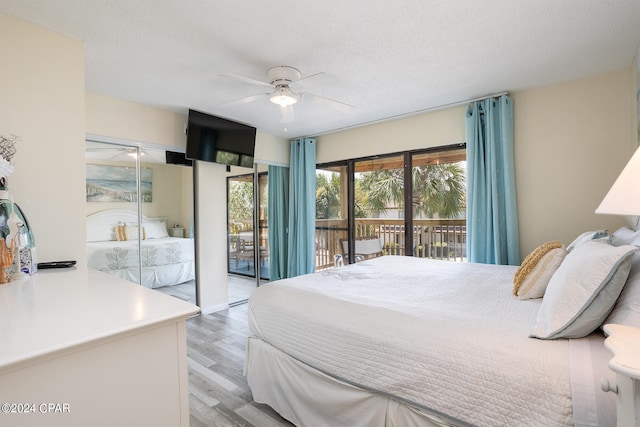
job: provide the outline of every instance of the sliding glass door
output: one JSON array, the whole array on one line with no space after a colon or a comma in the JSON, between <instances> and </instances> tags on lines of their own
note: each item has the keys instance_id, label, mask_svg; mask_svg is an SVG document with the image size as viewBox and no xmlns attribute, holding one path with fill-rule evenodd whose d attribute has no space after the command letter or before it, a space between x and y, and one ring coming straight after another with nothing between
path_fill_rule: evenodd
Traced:
<instances>
[{"instance_id":1,"label":"sliding glass door","mask_svg":"<svg viewBox=\"0 0 640 427\"><path fill-rule=\"evenodd\" d=\"M268 173L260 173L258 176L258 211L257 209L258 219L259 259L259 263L260 279L266 280L270 280L269 263L268 221Z\"/></svg>"},{"instance_id":2,"label":"sliding glass door","mask_svg":"<svg viewBox=\"0 0 640 427\"><path fill-rule=\"evenodd\" d=\"M256 208L254 202L254 175L250 174L227 177L228 205L228 273L256 278L256 270L259 270L261 279L269 280L268 251L267 199L268 187L268 177L266 173L258 174L258 203ZM256 256L260 268L256 269Z\"/></svg>"},{"instance_id":3,"label":"sliding glass door","mask_svg":"<svg viewBox=\"0 0 640 427\"><path fill-rule=\"evenodd\" d=\"M316 172L316 270L365 260L379 255L405 255L463 262L466 256L466 147L462 144L450 146L407 152L318 166Z\"/></svg>"},{"instance_id":4,"label":"sliding glass door","mask_svg":"<svg viewBox=\"0 0 640 427\"><path fill-rule=\"evenodd\" d=\"M316 270L343 265L349 261L345 259L348 251L348 229L349 207L348 203L349 183L347 165L343 164L321 166L316 169Z\"/></svg>"},{"instance_id":5,"label":"sliding glass door","mask_svg":"<svg viewBox=\"0 0 640 427\"><path fill-rule=\"evenodd\" d=\"M354 164L354 191L355 219L354 223L356 239L379 239L384 254L391 255L405 255L405 210L404 197L405 191L404 158L401 154L388 157L378 157L374 159L357 161Z\"/></svg>"},{"instance_id":6,"label":"sliding glass door","mask_svg":"<svg viewBox=\"0 0 640 427\"><path fill-rule=\"evenodd\" d=\"M412 170L412 193L413 255L418 257L462 261L466 259L466 149L453 149L444 151L433 151L413 154L411 158Z\"/></svg>"},{"instance_id":7,"label":"sliding glass door","mask_svg":"<svg viewBox=\"0 0 640 427\"><path fill-rule=\"evenodd\" d=\"M255 277L254 228L253 175L246 175L227 177L228 207L228 228L228 272L249 277Z\"/></svg>"},{"instance_id":8,"label":"sliding glass door","mask_svg":"<svg viewBox=\"0 0 640 427\"><path fill-rule=\"evenodd\" d=\"M227 177L227 267L229 275L229 304L235 304L245 301L261 280L270 280L269 263L268 220L268 173L255 173L232 176ZM255 189L256 176L258 184Z\"/></svg>"}]
</instances>

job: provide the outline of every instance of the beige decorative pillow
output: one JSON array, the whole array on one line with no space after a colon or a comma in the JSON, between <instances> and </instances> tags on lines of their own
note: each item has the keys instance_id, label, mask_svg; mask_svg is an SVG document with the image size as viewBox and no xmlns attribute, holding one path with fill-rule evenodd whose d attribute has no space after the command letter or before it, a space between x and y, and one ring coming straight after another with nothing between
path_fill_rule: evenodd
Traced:
<instances>
[{"instance_id":1,"label":"beige decorative pillow","mask_svg":"<svg viewBox=\"0 0 640 427\"><path fill-rule=\"evenodd\" d=\"M548 284L556 270L558 269L566 255L567 251L562 243L558 241L551 241L543 244L530 253L525 259L515 275L513 293L520 299L526 299L539 298L543 297Z\"/></svg>"},{"instance_id":2,"label":"beige decorative pillow","mask_svg":"<svg viewBox=\"0 0 640 427\"><path fill-rule=\"evenodd\" d=\"M117 241L138 240L138 226L132 226L118 225L116 231ZM141 232L141 237L144 241L146 237L145 234L145 229L146 228L142 227Z\"/></svg>"}]
</instances>

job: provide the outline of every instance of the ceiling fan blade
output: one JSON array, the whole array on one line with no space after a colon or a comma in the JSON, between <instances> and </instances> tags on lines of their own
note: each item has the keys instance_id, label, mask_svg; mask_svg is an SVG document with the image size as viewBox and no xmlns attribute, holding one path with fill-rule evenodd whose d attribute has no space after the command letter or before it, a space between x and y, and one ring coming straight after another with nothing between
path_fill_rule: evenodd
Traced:
<instances>
[{"instance_id":1,"label":"ceiling fan blade","mask_svg":"<svg viewBox=\"0 0 640 427\"><path fill-rule=\"evenodd\" d=\"M262 94L257 94L226 103L225 103L220 106L227 106L238 105L256 101L260 99L270 95L270 93L260 93Z\"/></svg>"},{"instance_id":2,"label":"ceiling fan blade","mask_svg":"<svg viewBox=\"0 0 640 427\"><path fill-rule=\"evenodd\" d=\"M326 74L323 72L319 72L306 76L304 76L299 79L295 82L293 83L295 83L308 79L312 78L316 76Z\"/></svg>"},{"instance_id":3,"label":"ceiling fan blade","mask_svg":"<svg viewBox=\"0 0 640 427\"><path fill-rule=\"evenodd\" d=\"M350 110L354 108L354 106L343 102L328 98L322 96L309 93L301 93L300 96L304 99L309 99L313 102L317 102L333 106L331 107L336 107L343 110Z\"/></svg>"},{"instance_id":4,"label":"ceiling fan blade","mask_svg":"<svg viewBox=\"0 0 640 427\"><path fill-rule=\"evenodd\" d=\"M246 83L251 84L269 87L273 87L270 83L253 79L251 78L246 77L232 74L220 74L221 77L227 78Z\"/></svg>"}]
</instances>

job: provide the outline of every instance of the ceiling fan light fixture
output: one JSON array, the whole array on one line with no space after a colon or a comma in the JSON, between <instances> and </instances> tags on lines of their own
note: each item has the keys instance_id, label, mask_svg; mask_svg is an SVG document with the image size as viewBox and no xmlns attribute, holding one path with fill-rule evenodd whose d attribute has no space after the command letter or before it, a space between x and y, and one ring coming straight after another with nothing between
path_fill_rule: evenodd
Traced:
<instances>
[{"instance_id":1,"label":"ceiling fan light fixture","mask_svg":"<svg viewBox=\"0 0 640 427\"><path fill-rule=\"evenodd\" d=\"M129 148L131 149L127 149L127 151L126 155L132 157L133 159L137 159L138 155L138 150L134 148ZM140 155L141 157L145 155L145 153L144 151L140 150Z\"/></svg>"},{"instance_id":2,"label":"ceiling fan light fixture","mask_svg":"<svg viewBox=\"0 0 640 427\"><path fill-rule=\"evenodd\" d=\"M275 104L284 107L290 106L298 102L298 96L293 92L286 86L278 86L274 92L270 96L270 101Z\"/></svg>"}]
</instances>

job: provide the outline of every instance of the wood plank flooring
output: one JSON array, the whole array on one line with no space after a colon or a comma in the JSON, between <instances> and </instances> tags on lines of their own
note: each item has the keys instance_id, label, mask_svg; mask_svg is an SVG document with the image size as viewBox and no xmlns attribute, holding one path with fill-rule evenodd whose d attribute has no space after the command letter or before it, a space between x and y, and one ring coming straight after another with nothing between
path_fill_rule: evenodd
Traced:
<instances>
[{"instance_id":1,"label":"wood plank flooring","mask_svg":"<svg viewBox=\"0 0 640 427\"><path fill-rule=\"evenodd\" d=\"M243 304L215 313L193 317L187 321L188 367L189 372L190 402L190 419L191 427L213 426L220 427L292 427L291 423L281 417L268 406L254 402L243 372L246 343L249 332L247 321L247 304Z\"/></svg>"},{"instance_id":2,"label":"wood plank flooring","mask_svg":"<svg viewBox=\"0 0 640 427\"><path fill-rule=\"evenodd\" d=\"M228 291L228 301L230 305L247 300L252 292L256 287L256 282L255 278L236 276L229 275L227 279ZM160 292L170 295L194 304L196 303L195 279L181 284L171 286L167 286L154 289Z\"/></svg>"}]
</instances>

